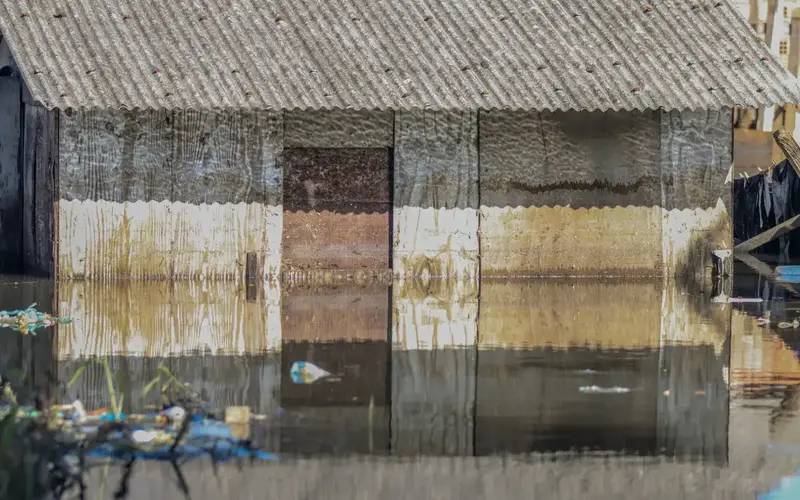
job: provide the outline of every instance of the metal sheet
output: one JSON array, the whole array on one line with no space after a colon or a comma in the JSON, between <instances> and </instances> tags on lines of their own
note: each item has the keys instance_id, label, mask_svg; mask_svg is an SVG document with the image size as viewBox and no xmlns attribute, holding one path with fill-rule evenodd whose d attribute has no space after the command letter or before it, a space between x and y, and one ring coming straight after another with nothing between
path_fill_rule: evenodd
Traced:
<instances>
[{"instance_id":1,"label":"metal sheet","mask_svg":"<svg viewBox=\"0 0 800 500\"><path fill-rule=\"evenodd\" d=\"M149 108L328 109L528 109L551 110L718 109L724 106L755 106L800 101L797 83L726 0L673 0L644 3L636 0L577 1L481 0L390 0L321 2L317 0L140 0L136 2L113 2L109 0L1 0L0 30L8 40L33 97L48 107Z\"/></svg>"}]
</instances>

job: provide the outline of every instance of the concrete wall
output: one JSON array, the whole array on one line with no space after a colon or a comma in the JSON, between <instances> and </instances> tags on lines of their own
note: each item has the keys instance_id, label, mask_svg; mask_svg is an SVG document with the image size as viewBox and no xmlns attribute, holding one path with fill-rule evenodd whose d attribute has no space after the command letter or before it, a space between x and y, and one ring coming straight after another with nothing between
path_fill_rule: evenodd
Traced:
<instances>
[{"instance_id":1,"label":"concrete wall","mask_svg":"<svg viewBox=\"0 0 800 500\"><path fill-rule=\"evenodd\" d=\"M276 160L282 149L282 116L266 113L169 112L86 111L62 114L59 174L59 245L58 272L61 277L102 279L122 276L138 278L174 278L243 277L248 253L256 253L258 274L264 277L279 272L282 211L282 177Z\"/></svg>"},{"instance_id":2,"label":"concrete wall","mask_svg":"<svg viewBox=\"0 0 800 500\"><path fill-rule=\"evenodd\" d=\"M730 186L725 182L732 160L732 128L729 111L704 113L586 113L484 112L480 118L481 248L481 270L483 275L669 275L695 273L711 264L706 255L712 249L732 247L732 236L729 222Z\"/></svg>"},{"instance_id":3,"label":"concrete wall","mask_svg":"<svg viewBox=\"0 0 800 500\"><path fill-rule=\"evenodd\" d=\"M662 236L663 268L666 276L677 276L701 283L712 267L711 250L732 248L732 184L733 140L730 109L718 111L696 112L662 112L660 132L661 138L660 159L662 175Z\"/></svg>"},{"instance_id":4,"label":"concrete wall","mask_svg":"<svg viewBox=\"0 0 800 500\"><path fill-rule=\"evenodd\" d=\"M725 182L731 162L732 130L728 110L717 112L578 113L413 111L396 113L367 111L256 113L86 111L61 114L58 219L58 275L69 278L243 278L248 254L256 254L259 276L303 280L343 276L346 280L383 277L390 268L399 280L450 277L462 282L461 296L475 295L477 275L548 275L701 276L710 267L710 250L731 247L730 186Z\"/></svg>"},{"instance_id":5,"label":"concrete wall","mask_svg":"<svg viewBox=\"0 0 800 500\"><path fill-rule=\"evenodd\" d=\"M479 264L478 221L478 143L477 112L449 112L417 111L397 113L395 129L394 240L394 275L403 278L426 276L451 277L467 280L477 277Z\"/></svg>"}]
</instances>

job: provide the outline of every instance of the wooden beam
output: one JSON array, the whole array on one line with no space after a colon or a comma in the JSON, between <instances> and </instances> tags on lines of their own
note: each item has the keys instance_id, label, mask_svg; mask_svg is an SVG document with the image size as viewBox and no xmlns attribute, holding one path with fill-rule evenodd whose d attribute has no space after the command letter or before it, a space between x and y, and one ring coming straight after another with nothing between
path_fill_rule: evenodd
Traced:
<instances>
[{"instance_id":1,"label":"wooden beam","mask_svg":"<svg viewBox=\"0 0 800 500\"><path fill-rule=\"evenodd\" d=\"M783 129L780 129L774 132L773 136L776 142L790 163L798 177L800 177L800 147L791 135Z\"/></svg>"},{"instance_id":2,"label":"wooden beam","mask_svg":"<svg viewBox=\"0 0 800 500\"><path fill-rule=\"evenodd\" d=\"M767 264L750 254L745 252L746 253L734 253L734 257L745 264L757 273L767 278L775 278L777 274L773 268L773 267Z\"/></svg>"},{"instance_id":3,"label":"wooden beam","mask_svg":"<svg viewBox=\"0 0 800 500\"><path fill-rule=\"evenodd\" d=\"M738 254L749 252L787 233L792 231L800 226L800 214L793 217L745 241L739 244L734 247L734 252Z\"/></svg>"}]
</instances>

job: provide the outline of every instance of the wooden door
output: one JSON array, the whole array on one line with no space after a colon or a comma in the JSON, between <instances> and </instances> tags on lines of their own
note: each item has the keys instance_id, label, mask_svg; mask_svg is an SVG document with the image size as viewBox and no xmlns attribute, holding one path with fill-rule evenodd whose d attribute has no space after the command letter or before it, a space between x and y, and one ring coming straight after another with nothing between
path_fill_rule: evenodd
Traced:
<instances>
[{"instance_id":1,"label":"wooden door","mask_svg":"<svg viewBox=\"0 0 800 500\"><path fill-rule=\"evenodd\" d=\"M387 148L291 148L284 151L284 194L283 269L338 270L385 270L390 268L391 212L391 150Z\"/></svg>"}]
</instances>

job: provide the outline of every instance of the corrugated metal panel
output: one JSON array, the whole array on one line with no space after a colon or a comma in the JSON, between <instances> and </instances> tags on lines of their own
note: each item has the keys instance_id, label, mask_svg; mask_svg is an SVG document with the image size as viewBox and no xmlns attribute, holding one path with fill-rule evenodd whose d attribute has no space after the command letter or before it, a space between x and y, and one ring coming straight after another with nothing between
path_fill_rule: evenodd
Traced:
<instances>
[{"instance_id":1,"label":"corrugated metal panel","mask_svg":"<svg viewBox=\"0 0 800 500\"><path fill-rule=\"evenodd\" d=\"M758 105L800 101L798 85L725 0L658 0L649 4L640 0L173 0L0 0L0 29L8 39L35 99L50 107L328 109L492 108L553 110L692 109Z\"/></svg>"}]
</instances>

